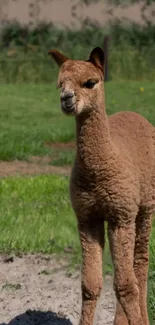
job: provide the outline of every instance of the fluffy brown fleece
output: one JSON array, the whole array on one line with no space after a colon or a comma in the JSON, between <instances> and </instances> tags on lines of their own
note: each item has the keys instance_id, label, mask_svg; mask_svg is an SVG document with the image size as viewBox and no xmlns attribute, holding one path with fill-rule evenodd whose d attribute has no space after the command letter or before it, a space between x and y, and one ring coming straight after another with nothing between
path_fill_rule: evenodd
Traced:
<instances>
[{"instance_id":1,"label":"fluffy brown fleece","mask_svg":"<svg viewBox=\"0 0 155 325\"><path fill-rule=\"evenodd\" d=\"M83 254L82 277L82 308L80 325L92 325L97 302L102 286L102 252L104 248L104 222L108 222L108 234L114 269L114 287L117 299L116 313L114 323L116 325L149 325L147 309L147 281L149 254L148 250L149 244L149 237L151 230L152 218L155 208L155 128L143 117L133 112L120 112L108 117L106 113L103 88L104 72L104 54L101 48L95 48L87 61L70 60L58 51L54 50L49 52L61 68L59 73L58 82L62 109L66 114L74 116L76 121L76 138L77 150L70 183L70 192L71 200L77 219Z\"/></svg>"}]
</instances>

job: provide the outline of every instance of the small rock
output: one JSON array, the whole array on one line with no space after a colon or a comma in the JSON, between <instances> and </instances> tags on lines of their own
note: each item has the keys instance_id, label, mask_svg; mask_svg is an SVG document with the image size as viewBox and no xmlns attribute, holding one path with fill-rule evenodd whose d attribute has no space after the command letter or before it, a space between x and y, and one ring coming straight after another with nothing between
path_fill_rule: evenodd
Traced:
<instances>
[{"instance_id":1,"label":"small rock","mask_svg":"<svg viewBox=\"0 0 155 325\"><path fill-rule=\"evenodd\" d=\"M10 263L14 262L14 257L12 256L8 256L2 261L5 263Z\"/></svg>"},{"instance_id":2,"label":"small rock","mask_svg":"<svg viewBox=\"0 0 155 325\"><path fill-rule=\"evenodd\" d=\"M71 246L66 247L64 248L64 252L68 253L72 253L73 251L73 247Z\"/></svg>"}]
</instances>

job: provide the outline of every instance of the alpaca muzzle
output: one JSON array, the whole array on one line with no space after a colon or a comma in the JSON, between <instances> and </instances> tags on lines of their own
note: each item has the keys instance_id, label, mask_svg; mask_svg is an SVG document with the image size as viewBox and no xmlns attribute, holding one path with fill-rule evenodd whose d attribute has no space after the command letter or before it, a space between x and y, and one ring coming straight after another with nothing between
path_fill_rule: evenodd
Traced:
<instances>
[{"instance_id":1,"label":"alpaca muzzle","mask_svg":"<svg viewBox=\"0 0 155 325\"><path fill-rule=\"evenodd\" d=\"M71 90L67 91L62 91L60 96L61 106L61 107L64 112L64 113L68 114L72 114L75 110L76 106L75 95L74 91L70 91Z\"/></svg>"}]
</instances>

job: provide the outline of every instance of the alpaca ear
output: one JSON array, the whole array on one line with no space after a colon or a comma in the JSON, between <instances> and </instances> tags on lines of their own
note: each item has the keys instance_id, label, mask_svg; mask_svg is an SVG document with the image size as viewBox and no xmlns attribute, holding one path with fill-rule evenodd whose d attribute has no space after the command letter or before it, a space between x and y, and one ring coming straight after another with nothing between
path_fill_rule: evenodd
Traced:
<instances>
[{"instance_id":1,"label":"alpaca ear","mask_svg":"<svg viewBox=\"0 0 155 325\"><path fill-rule=\"evenodd\" d=\"M89 61L91 62L97 67L103 70L104 70L104 54L103 50L99 47L95 47L97 48L94 48L90 54Z\"/></svg>"},{"instance_id":2,"label":"alpaca ear","mask_svg":"<svg viewBox=\"0 0 155 325\"><path fill-rule=\"evenodd\" d=\"M59 67L61 67L63 63L67 60L68 60L68 58L58 51L56 50L51 50L47 53L52 56L52 57L55 61Z\"/></svg>"}]
</instances>

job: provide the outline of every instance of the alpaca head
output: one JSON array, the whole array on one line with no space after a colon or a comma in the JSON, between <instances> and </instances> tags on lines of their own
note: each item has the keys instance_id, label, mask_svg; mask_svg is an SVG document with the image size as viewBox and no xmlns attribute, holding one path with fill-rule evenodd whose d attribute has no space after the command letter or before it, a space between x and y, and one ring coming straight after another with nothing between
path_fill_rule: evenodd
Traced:
<instances>
[{"instance_id":1,"label":"alpaca head","mask_svg":"<svg viewBox=\"0 0 155 325\"><path fill-rule=\"evenodd\" d=\"M89 112L97 108L102 100L103 94L104 65L104 54L101 48L97 47L98 48L93 49L87 61L73 60L69 59L62 54L58 50L52 50L48 52L53 58L56 62L60 68L57 85L60 89L60 95L61 107L64 113L71 115L78 115L85 112Z\"/></svg>"}]
</instances>

